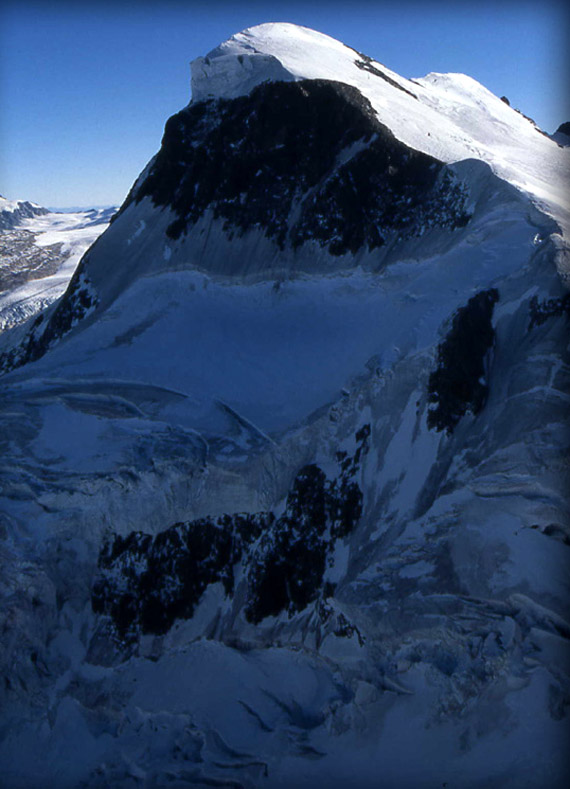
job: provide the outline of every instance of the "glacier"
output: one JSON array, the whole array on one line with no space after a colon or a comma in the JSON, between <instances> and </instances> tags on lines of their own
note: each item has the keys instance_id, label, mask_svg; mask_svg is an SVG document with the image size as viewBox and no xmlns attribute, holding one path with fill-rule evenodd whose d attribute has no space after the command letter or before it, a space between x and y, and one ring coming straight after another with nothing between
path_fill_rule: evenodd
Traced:
<instances>
[{"instance_id":1,"label":"glacier","mask_svg":"<svg viewBox=\"0 0 570 789\"><path fill-rule=\"evenodd\" d=\"M0 196L0 331L12 328L36 315L55 301L64 293L75 270L84 253L107 227L115 208L93 209L72 212L53 211L26 201L9 201Z\"/></svg>"},{"instance_id":2,"label":"glacier","mask_svg":"<svg viewBox=\"0 0 570 789\"><path fill-rule=\"evenodd\" d=\"M64 296L0 336L2 477L0 525L2 647L0 763L6 786L78 786L387 787L563 787L567 781L570 612L568 608L569 517L568 150L468 76L434 74L412 81L321 33L287 24L266 24L241 32L192 64L192 102L167 122L161 149L140 175L116 217L81 258Z\"/></svg>"}]
</instances>

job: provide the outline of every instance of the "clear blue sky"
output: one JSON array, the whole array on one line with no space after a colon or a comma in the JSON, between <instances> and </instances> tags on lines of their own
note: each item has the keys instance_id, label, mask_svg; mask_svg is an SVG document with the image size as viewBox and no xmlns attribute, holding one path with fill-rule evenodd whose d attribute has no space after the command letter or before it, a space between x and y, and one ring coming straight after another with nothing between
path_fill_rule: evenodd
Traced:
<instances>
[{"instance_id":1,"label":"clear blue sky","mask_svg":"<svg viewBox=\"0 0 570 789\"><path fill-rule=\"evenodd\" d=\"M318 29L371 56L406 77L422 76L431 71L467 73L535 119L547 132L569 119L566 48L570 24L564 4L553 0L502 0L474 2L467 0L364 0L287 2L166 0L162 2L113 2L0 0L0 193L11 199L28 199L52 207L120 204L143 166L158 149L166 119L188 103L190 96L189 62L243 28L268 21L287 21Z\"/></svg>"}]
</instances>

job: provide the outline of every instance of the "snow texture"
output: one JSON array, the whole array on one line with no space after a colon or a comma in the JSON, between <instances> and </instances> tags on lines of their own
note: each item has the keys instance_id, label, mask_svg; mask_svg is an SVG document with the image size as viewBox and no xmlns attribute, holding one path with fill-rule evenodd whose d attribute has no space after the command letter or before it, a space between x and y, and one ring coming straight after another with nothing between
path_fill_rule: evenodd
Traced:
<instances>
[{"instance_id":1,"label":"snow texture","mask_svg":"<svg viewBox=\"0 0 570 789\"><path fill-rule=\"evenodd\" d=\"M193 102L169 122L161 150L143 171L114 221L85 254L61 299L27 322L2 333L0 544L1 779L9 787L237 786L242 787L367 787L557 789L567 785L570 614L567 591L570 524L568 505L570 370L566 276L568 150L465 75L431 75L413 82L324 35L290 25L273 23L239 33L193 65ZM319 131L326 102L344 118L340 136ZM320 158L302 163L288 181L288 163L297 161L299 135ZM387 203L378 214L361 210L380 183Z\"/></svg>"}]
</instances>

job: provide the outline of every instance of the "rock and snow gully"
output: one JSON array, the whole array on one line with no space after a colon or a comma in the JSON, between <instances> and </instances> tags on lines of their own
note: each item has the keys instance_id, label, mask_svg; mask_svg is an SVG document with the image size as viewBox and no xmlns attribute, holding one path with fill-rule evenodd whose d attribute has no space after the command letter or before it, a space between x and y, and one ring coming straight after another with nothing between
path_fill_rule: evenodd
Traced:
<instances>
[{"instance_id":1,"label":"rock and snow gully","mask_svg":"<svg viewBox=\"0 0 570 789\"><path fill-rule=\"evenodd\" d=\"M565 787L568 731L570 615L568 604L569 517L568 188L569 151L468 76L441 73L410 81L327 36L288 24L268 24L238 34L192 65L193 101L167 122L161 149L138 178L117 216L84 256L61 300L0 337L2 478L0 525L2 775L7 787L150 786L315 787Z\"/></svg>"}]
</instances>

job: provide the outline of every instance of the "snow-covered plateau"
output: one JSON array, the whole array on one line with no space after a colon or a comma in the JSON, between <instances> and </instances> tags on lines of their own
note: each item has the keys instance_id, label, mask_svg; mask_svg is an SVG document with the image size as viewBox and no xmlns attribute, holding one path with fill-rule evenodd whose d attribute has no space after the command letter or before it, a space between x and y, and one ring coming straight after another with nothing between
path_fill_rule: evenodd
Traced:
<instances>
[{"instance_id":1,"label":"snow-covered plateau","mask_svg":"<svg viewBox=\"0 0 570 789\"><path fill-rule=\"evenodd\" d=\"M569 520L569 149L466 75L434 74L412 81L325 35L289 24L266 24L241 32L192 65L192 102L167 122L161 148L139 177L109 227L84 254L63 297L0 336L1 504L0 770L6 787L353 787L357 789L556 789L567 785L570 688Z\"/></svg>"}]
</instances>

